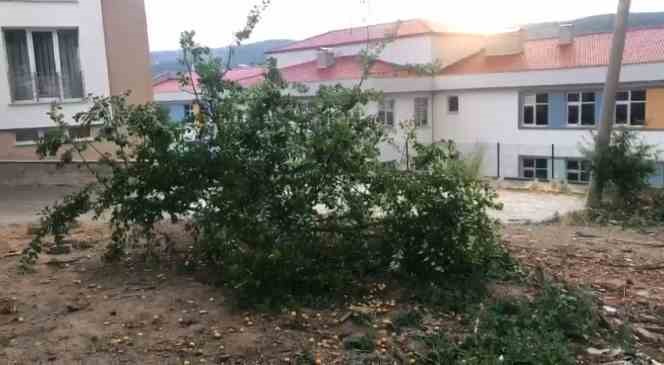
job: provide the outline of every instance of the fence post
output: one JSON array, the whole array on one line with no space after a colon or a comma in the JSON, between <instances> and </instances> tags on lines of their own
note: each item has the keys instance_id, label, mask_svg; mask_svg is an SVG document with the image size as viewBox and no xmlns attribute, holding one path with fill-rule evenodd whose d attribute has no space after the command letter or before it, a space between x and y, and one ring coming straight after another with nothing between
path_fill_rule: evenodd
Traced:
<instances>
[{"instance_id":1,"label":"fence post","mask_svg":"<svg viewBox=\"0 0 664 365\"><path fill-rule=\"evenodd\" d=\"M500 167L501 162L500 160L501 150L501 146L500 142L497 142L497 178L500 178L501 176L501 170L500 172L501 166Z\"/></svg>"},{"instance_id":2,"label":"fence post","mask_svg":"<svg viewBox=\"0 0 664 365\"><path fill-rule=\"evenodd\" d=\"M555 179L555 144L552 144L551 147L551 158L552 170L551 168L552 173L551 180L554 181Z\"/></svg>"}]
</instances>

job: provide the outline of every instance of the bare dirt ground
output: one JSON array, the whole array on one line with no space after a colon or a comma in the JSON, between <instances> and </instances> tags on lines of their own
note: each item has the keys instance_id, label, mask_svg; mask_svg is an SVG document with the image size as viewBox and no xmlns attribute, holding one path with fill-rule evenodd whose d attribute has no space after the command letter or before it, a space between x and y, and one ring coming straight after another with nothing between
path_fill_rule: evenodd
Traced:
<instances>
[{"instance_id":1,"label":"bare dirt ground","mask_svg":"<svg viewBox=\"0 0 664 365\"><path fill-rule=\"evenodd\" d=\"M203 283L169 263L146 266L134 257L113 265L101 263L100 256L109 231L103 226L87 223L76 229L71 241L72 252L64 255L43 255L32 274L21 274L16 270L19 257L15 255L29 240L27 225L6 225L0 232L0 363L23 364L46 362L57 364L88 363L169 364L224 363L293 363L306 353L312 354L324 364L351 364L350 354L343 349L343 339L367 330L347 318L350 307L339 307L322 310L300 309L275 313L238 311L221 289ZM541 267L545 275L590 287L604 303L607 322L629 321L634 327L641 347L654 358L664 360L664 229L654 229L646 232L626 231L616 227L580 227L557 224L553 225L513 225L504 227L505 244L519 261L534 271ZM376 355L409 363L414 349L407 335L394 333L390 322L395 314L413 304L408 300L392 294L389 288L378 285L362 307L371 314L379 340ZM454 329L448 314L431 314L423 325L428 332L437 327ZM606 363L587 359L579 363Z\"/></svg>"},{"instance_id":2,"label":"bare dirt ground","mask_svg":"<svg viewBox=\"0 0 664 365\"><path fill-rule=\"evenodd\" d=\"M30 240L29 223L37 220L29 211L64 193L62 188L13 195L0 206L0 217L12 216L14 221L0 220L0 364L73 363L112 364L293 363L310 355L323 364L354 364L353 354L343 348L344 338L375 331L377 344L373 358L408 363L415 359L416 346L408 332L396 333L392 323L396 314L412 310L416 303L399 295L398 290L376 283L371 294L353 306L340 305L319 310L296 308L276 313L255 311L245 312L236 308L224 290L204 283L192 274L186 273L178 263L165 260L158 264L146 265L136 256L117 264L103 264L100 259L109 236L108 227L87 221L75 230L69 242L71 252L64 254L44 254L31 274L22 274L17 270L20 252ZM503 232L505 245L520 262L536 273L540 268L546 276L589 287L603 303L605 319L616 327L625 322L633 326L641 349L660 361L664 361L664 227L638 231L609 227L582 227L558 223L547 225L506 225ZM439 327L453 334L459 326L456 314L431 312L424 308L423 331L430 332ZM500 193L506 203L512 197L524 204L526 197L548 200L563 196L515 192ZM614 359L581 356L578 362L583 364L608 363ZM366 313L372 320L368 326L349 319L349 314ZM179 227L162 227L178 240ZM517 205L507 209L521 213Z\"/></svg>"}]
</instances>

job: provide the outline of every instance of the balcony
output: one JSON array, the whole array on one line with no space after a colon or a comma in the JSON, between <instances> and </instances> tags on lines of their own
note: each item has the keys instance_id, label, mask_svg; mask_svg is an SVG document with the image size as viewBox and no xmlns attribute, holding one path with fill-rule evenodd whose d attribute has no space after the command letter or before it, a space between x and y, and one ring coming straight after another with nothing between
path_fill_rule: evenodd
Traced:
<instances>
[{"instance_id":1,"label":"balcony","mask_svg":"<svg viewBox=\"0 0 664 365\"><path fill-rule=\"evenodd\" d=\"M45 75L26 73L15 75L10 73L9 78L12 103L32 103L62 101L77 99L81 99L85 97L83 82L83 76L81 72L74 74L62 74L58 73Z\"/></svg>"}]
</instances>

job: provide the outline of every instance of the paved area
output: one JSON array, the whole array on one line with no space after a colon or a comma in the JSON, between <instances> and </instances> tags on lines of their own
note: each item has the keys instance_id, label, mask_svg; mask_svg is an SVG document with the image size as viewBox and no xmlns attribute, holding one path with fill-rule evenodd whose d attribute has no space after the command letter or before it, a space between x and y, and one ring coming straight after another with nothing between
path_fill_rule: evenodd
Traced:
<instances>
[{"instance_id":1,"label":"paved area","mask_svg":"<svg viewBox=\"0 0 664 365\"><path fill-rule=\"evenodd\" d=\"M504 205L504 210L490 213L495 217L506 223L540 222L548 220L554 217L556 213L563 214L573 211L582 209L584 202L582 196L557 194L500 190L499 196ZM71 186L40 186L16 187L0 186L0 225L29 223L38 221L38 212L45 206L51 204L65 195L77 189Z\"/></svg>"},{"instance_id":2,"label":"paved area","mask_svg":"<svg viewBox=\"0 0 664 365\"><path fill-rule=\"evenodd\" d=\"M4 186L0 186L0 225L31 223L39 220L38 214L45 206L49 205L68 194L77 190L77 188L70 186L22 186L16 187Z\"/></svg>"},{"instance_id":3,"label":"paved area","mask_svg":"<svg viewBox=\"0 0 664 365\"><path fill-rule=\"evenodd\" d=\"M535 223L546 221L554 218L556 214L563 215L575 211L583 209L585 201L583 196L579 195L571 195L522 191L506 190L499 190L499 199L504 205L503 211L494 211L490 214L506 224L513 223L524 223L528 222Z\"/></svg>"}]
</instances>

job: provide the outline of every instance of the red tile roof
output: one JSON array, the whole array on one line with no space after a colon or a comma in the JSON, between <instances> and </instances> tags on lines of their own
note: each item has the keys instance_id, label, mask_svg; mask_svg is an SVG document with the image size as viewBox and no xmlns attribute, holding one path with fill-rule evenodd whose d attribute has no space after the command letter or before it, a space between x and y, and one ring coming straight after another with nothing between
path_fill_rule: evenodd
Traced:
<instances>
[{"instance_id":1,"label":"red tile roof","mask_svg":"<svg viewBox=\"0 0 664 365\"><path fill-rule=\"evenodd\" d=\"M442 73L454 75L463 74L494 73L557 69L608 65L612 39L612 33L602 33L574 37L574 42L569 45L560 45L557 38L527 41L522 54L503 56L486 56L484 52L480 52L446 68ZM623 64L633 64L659 62L664 62L664 28L651 28L647 29L632 29L627 33Z\"/></svg>"},{"instance_id":2,"label":"red tile roof","mask_svg":"<svg viewBox=\"0 0 664 365\"><path fill-rule=\"evenodd\" d=\"M250 67L248 68L241 68L233 69L227 72L225 76L226 80L234 81L240 84L241 86L246 87L252 86L258 83L264 79L265 69L261 67Z\"/></svg>"},{"instance_id":3,"label":"red tile roof","mask_svg":"<svg viewBox=\"0 0 664 365\"><path fill-rule=\"evenodd\" d=\"M345 44L362 43L369 41L375 41L385 39L388 35L392 35L396 32L396 37L405 37L436 33L443 33L449 31L434 23L419 19L410 20L387 23L332 31L322 34L279 48L270 51L267 53L276 53L341 45Z\"/></svg>"},{"instance_id":4,"label":"red tile roof","mask_svg":"<svg viewBox=\"0 0 664 365\"><path fill-rule=\"evenodd\" d=\"M335 65L319 70L317 60L280 69L282 75L284 79L290 82L314 82L340 80L358 79L362 77L363 71L362 59L358 56L344 56L335 58ZM402 73L399 67L393 64L382 61L377 61L372 67L370 71L371 77L399 77Z\"/></svg>"},{"instance_id":5,"label":"red tile roof","mask_svg":"<svg viewBox=\"0 0 664 365\"><path fill-rule=\"evenodd\" d=\"M227 80L234 81L245 87L252 86L263 80L265 70L260 67L249 67L245 68L239 68L230 70L226 73L225 78ZM180 83L176 75L172 74L157 79L153 85L153 90L155 94L181 92L191 92L191 87L184 88ZM194 73L194 84L198 85L198 75Z\"/></svg>"},{"instance_id":6,"label":"red tile roof","mask_svg":"<svg viewBox=\"0 0 664 365\"><path fill-rule=\"evenodd\" d=\"M280 69L283 78L289 82L316 82L340 80L356 80L361 78L363 73L363 66L360 56L345 56L336 58L333 66L319 70L317 61L313 61L287 67ZM246 87L255 85L264 79L265 70L261 68L255 68L251 69L238 69L230 71L226 74L226 79L236 81L241 85ZM375 78L380 77L398 77L403 75L408 72L396 65L382 61L375 62L370 71L370 76ZM153 89L155 94L179 92L184 91L191 91L191 88L184 89L176 78L166 78L155 83ZM193 78L197 80L196 74Z\"/></svg>"}]
</instances>

